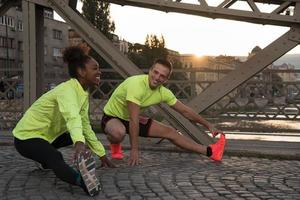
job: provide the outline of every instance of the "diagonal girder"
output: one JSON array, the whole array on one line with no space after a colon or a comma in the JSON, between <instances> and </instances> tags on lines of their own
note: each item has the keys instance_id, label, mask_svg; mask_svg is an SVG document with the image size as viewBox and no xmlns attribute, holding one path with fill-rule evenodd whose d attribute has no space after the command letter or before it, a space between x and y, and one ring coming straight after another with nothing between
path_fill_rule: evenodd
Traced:
<instances>
[{"instance_id":1,"label":"diagonal girder","mask_svg":"<svg viewBox=\"0 0 300 200\"><path fill-rule=\"evenodd\" d=\"M121 75L126 78L126 77L137 74L142 74L143 72L137 67L114 46L100 31L96 29L77 12L72 9L64 0L49 0L45 2L47 2L49 6L57 12L86 42L100 55ZM163 105L161 106L156 106L156 108L160 114L161 114L176 128L180 131L186 134L191 136L196 142L204 144L209 144L213 142L212 138L203 132L200 132L197 126L191 123L169 107ZM29 0L34 2L36 0Z\"/></svg>"},{"instance_id":2,"label":"diagonal girder","mask_svg":"<svg viewBox=\"0 0 300 200\"><path fill-rule=\"evenodd\" d=\"M105 0L108 2L117 4L122 5L128 5L140 7L153 9L168 12L173 12L182 13L201 16L215 19L218 18L234 20L253 23L260 24L265 24L283 26L292 27L290 26L300 25L300 18L294 14L293 16L287 15L282 15L276 11L276 12L267 13L259 11L256 4L258 2L266 2L270 3L272 1L265 1L243 0L247 2L250 7L251 7L252 11L232 9L227 8L239 1L237 0L225 0L218 6L209 6L205 3L196 4L177 2L169 0L170 1L162 0ZM280 5L283 4L286 6L295 6L298 0L292 0L288 1L275 1L273 2Z\"/></svg>"},{"instance_id":3,"label":"diagonal girder","mask_svg":"<svg viewBox=\"0 0 300 200\"><path fill-rule=\"evenodd\" d=\"M237 68L222 79L212 85L204 91L198 96L192 99L188 104L191 107L197 112L201 112L203 111L240 85L268 66L272 63L295 47L300 43L300 28L291 28L290 30L275 41L250 58L245 62L241 64ZM201 104L198 103L201 102Z\"/></svg>"}]
</instances>

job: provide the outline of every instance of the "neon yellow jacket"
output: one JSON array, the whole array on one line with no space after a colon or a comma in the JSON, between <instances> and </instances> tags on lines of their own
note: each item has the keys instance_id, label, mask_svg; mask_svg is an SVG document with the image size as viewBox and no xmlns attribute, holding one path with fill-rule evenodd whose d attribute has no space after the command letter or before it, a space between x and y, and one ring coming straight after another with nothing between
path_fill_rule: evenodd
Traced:
<instances>
[{"instance_id":1,"label":"neon yellow jacket","mask_svg":"<svg viewBox=\"0 0 300 200\"><path fill-rule=\"evenodd\" d=\"M13 131L13 136L21 140L24 140L32 138L41 138L51 143L58 137L64 133L69 132L72 139L73 143L80 141L88 144L91 150L101 157L106 154L103 146L96 136L90 125L88 113L89 107L88 92L83 89L77 79L70 79L70 80L62 83L43 95L36 101L32 105L26 112Z\"/></svg>"}]
</instances>

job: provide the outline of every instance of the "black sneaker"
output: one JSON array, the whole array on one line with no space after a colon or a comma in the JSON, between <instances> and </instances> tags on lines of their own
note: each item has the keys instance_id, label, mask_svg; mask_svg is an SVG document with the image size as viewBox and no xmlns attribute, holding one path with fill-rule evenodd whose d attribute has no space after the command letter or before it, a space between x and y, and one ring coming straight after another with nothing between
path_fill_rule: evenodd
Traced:
<instances>
[{"instance_id":1,"label":"black sneaker","mask_svg":"<svg viewBox=\"0 0 300 200\"><path fill-rule=\"evenodd\" d=\"M84 155L82 154L78 156L76 164L77 164L77 169L78 169L80 173L82 178L85 185L85 188L83 188L90 196L94 196L98 194L101 189L100 184L96 176L96 166L94 158L92 156L88 157L87 155Z\"/></svg>"}]
</instances>

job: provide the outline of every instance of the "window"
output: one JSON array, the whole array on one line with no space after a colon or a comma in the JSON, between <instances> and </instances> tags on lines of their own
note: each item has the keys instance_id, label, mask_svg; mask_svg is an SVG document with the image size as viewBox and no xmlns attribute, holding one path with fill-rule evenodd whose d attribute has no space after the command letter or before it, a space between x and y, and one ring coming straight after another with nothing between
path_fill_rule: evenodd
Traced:
<instances>
[{"instance_id":1,"label":"window","mask_svg":"<svg viewBox=\"0 0 300 200\"><path fill-rule=\"evenodd\" d=\"M22 41L18 41L18 49L19 51L23 51L24 50L23 43Z\"/></svg>"},{"instance_id":2,"label":"window","mask_svg":"<svg viewBox=\"0 0 300 200\"><path fill-rule=\"evenodd\" d=\"M54 18L53 15L53 11L51 10L46 10L45 8L44 13L44 17L46 18L53 19Z\"/></svg>"},{"instance_id":3,"label":"window","mask_svg":"<svg viewBox=\"0 0 300 200\"><path fill-rule=\"evenodd\" d=\"M6 16L0 16L0 24L2 25L6 25Z\"/></svg>"},{"instance_id":4,"label":"window","mask_svg":"<svg viewBox=\"0 0 300 200\"><path fill-rule=\"evenodd\" d=\"M17 28L19 31L23 31L23 22L20 20L18 20Z\"/></svg>"},{"instance_id":5,"label":"window","mask_svg":"<svg viewBox=\"0 0 300 200\"><path fill-rule=\"evenodd\" d=\"M12 59L7 59L9 60L2 58L0 58L0 69L3 69L8 68L14 66L14 60Z\"/></svg>"},{"instance_id":6,"label":"window","mask_svg":"<svg viewBox=\"0 0 300 200\"><path fill-rule=\"evenodd\" d=\"M19 62L18 64L18 68L22 69L23 67L23 62Z\"/></svg>"},{"instance_id":7,"label":"window","mask_svg":"<svg viewBox=\"0 0 300 200\"><path fill-rule=\"evenodd\" d=\"M9 38L3 37L0 36L0 47L9 48L13 48L13 43L14 39L13 38Z\"/></svg>"},{"instance_id":8,"label":"window","mask_svg":"<svg viewBox=\"0 0 300 200\"><path fill-rule=\"evenodd\" d=\"M62 40L62 31L55 29L53 29L53 38L56 39Z\"/></svg>"},{"instance_id":9,"label":"window","mask_svg":"<svg viewBox=\"0 0 300 200\"><path fill-rule=\"evenodd\" d=\"M44 37L48 37L48 33L47 30L48 30L46 26L44 26L44 31L43 29L44 33Z\"/></svg>"},{"instance_id":10,"label":"window","mask_svg":"<svg viewBox=\"0 0 300 200\"><path fill-rule=\"evenodd\" d=\"M0 25L6 25L10 27L14 27L14 18L9 16L4 16L6 15L0 17Z\"/></svg>"},{"instance_id":11,"label":"window","mask_svg":"<svg viewBox=\"0 0 300 200\"><path fill-rule=\"evenodd\" d=\"M44 46L44 54L46 57L47 53L47 46Z\"/></svg>"},{"instance_id":12,"label":"window","mask_svg":"<svg viewBox=\"0 0 300 200\"><path fill-rule=\"evenodd\" d=\"M62 57L62 53L60 48L53 48L53 57Z\"/></svg>"}]
</instances>

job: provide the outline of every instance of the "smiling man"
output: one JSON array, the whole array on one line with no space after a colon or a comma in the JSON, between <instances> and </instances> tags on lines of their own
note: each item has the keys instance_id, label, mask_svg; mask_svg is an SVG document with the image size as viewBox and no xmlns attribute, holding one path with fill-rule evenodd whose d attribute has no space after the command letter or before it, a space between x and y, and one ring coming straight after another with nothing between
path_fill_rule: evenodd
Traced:
<instances>
[{"instance_id":1,"label":"smiling man","mask_svg":"<svg viewBox=\"0 0 300 200\"><path fill-rule=\"evenodd\" d=\"M174 144L184 149L206 155L214 160L221 161L225 145L225 135L211 124L177 99L173 93L163 85L169 78L172 72L172 66L169 61L162 59L157 59L150 69L148 75L145 74L129 77L116 88L106 105L105 104L101 125L111 144L112 157L118 159L123 157L120 144L127 133L130 137L131 149L130 154L129 165L138 165L139 161L138 144L138 136L144 137L161 138L165 138L169 140ZM162 102L167 104L186 118L196 123L202 124L205 127L215 136L220 133L221 137L216 143L208 146L200 145L189 138L181 134L175 129L169 126L163 124L153 119L141 116L141 113L148 107Z\"/></svg>"}]
</instances>

